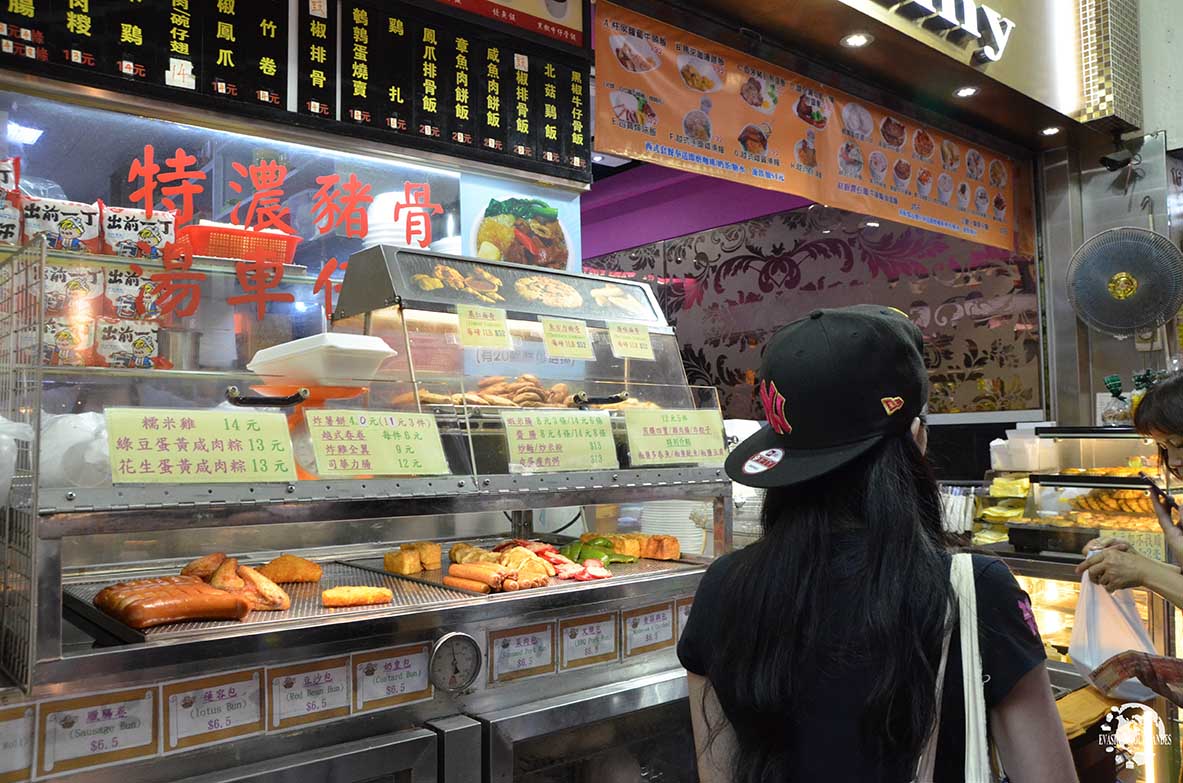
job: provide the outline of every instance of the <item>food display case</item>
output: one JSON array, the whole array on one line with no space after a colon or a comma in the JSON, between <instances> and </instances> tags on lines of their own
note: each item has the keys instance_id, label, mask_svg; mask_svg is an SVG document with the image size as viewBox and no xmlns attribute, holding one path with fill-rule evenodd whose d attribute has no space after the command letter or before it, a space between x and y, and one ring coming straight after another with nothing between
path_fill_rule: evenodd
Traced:
<instances>
[{"instance_id":1,"label":"food display case","mask_svg":"<svg viewBox=\"0 0 1183 783\"><path fill-rule=\"evenodd\" d=\"M715 390L688 385L675 337L647 285L379 246L352 255L328 329L294 305L312 300L315 281L292 268L281 330L235 320L222 326L234 336L234 358L220 366L125 368L52 364L46 361L46 267L122 263L111 257L57 259L40 239L0 256L0 415L18 427L4 540L3 670L22 691L0 701L0 728L7 710L33 704L34 776L83 781L390 779L477 781L489 770L498 779L566 780L584 774L552 753L559 746L591 771L618 758L586 737L609 735L650 779L675 780L693 771L684 680L674 649L708 558L680 552L676 540L623 528L581 536L536 529L541 511L673 500L706 501L714 511L707 554L731 547L730 482L722 475L723 431ZM180 616L122 611L135 592L106 589L129 580L180 579L186 590L236 593L225 575L248 583L246 611L237 617L205 616L182 602ZM298 558L276 599L254 574L277 574L283 552ZM212 280L234 275L233 265L197 258ZM525 578L543 560L552 566L542 578ZM196 331L180 320L169 331Z\"/></svg>"}]
</instances>

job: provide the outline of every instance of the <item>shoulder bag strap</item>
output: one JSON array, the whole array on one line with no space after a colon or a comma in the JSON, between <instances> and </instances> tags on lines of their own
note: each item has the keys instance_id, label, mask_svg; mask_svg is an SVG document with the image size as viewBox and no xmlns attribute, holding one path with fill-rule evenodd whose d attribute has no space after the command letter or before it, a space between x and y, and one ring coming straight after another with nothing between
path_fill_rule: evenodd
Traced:
<instances>
[{"instance_id":1,"label":"shoulder bag strap","mask_svg":"<svg viewBox=\"0 0 1183 783\"><path fill-rule=\"evenodd\" d=\"M952 572L952 586L958 603L965 712L965 781L993 781L989 748L982 665L978 631L976 593L972 558L971 554L956 554L953 559Z\"/></svg>"}]
</instances>

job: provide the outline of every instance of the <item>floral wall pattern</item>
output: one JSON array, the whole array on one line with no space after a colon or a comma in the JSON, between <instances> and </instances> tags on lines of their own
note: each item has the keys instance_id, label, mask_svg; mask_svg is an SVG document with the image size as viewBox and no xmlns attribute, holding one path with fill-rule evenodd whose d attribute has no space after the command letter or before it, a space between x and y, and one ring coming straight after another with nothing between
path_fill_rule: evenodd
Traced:
<instances>
[{"instance_id":1,"label":"floral wall pattern","mask_svg":"<svg viewBox=\"0 0 1183 783\"><path fill-rule=\"evenodd\" d=\"M781 326L819 308L874 302L907 311L923 332L931 384L930 413L1030 410L1043 408L1040 321L1034 260L958 239L884 221L867 225L867 217L816 205L586 260L584 272L651 281L670 322L676 327L690 383L718 387L726 418L761 418L754 382L764 342Z\"/></svg>"}]
</instances>

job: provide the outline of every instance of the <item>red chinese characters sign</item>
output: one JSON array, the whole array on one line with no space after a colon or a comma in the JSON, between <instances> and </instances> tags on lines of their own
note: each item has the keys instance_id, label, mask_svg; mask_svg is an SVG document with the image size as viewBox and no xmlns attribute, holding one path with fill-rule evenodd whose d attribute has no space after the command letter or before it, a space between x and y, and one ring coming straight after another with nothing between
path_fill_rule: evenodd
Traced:
<instances>
[{"instance_id":1,"label":"red chinese characters sign","mask_svg":"<svg viewBox=\"0 0 1183 783\"><path fill-rule=\"evenodd\" d=\"M198 216L195 200L205 194L206 172L195 155L179 147L161 163L153 146L145 145L140 156L130 163L126 181L135 185L128 199L149 218L162 208L174 214L178 241L164 249L161 270L147 276L156 287L161 315L193 316L200 306L206 273L193 269L193 257L198 254L184 228ZM242 230L297 237L284 191L290 171L285 163L275 159L263 159L247 164L233 160L230 165L232 176L226 184L234 201L229 214L230 222ZM318 236L340 231L348 238L365 239L369 233L374 201L373 186L360 180L356 173L316 176L317 189L308 210ZM242 256L234 268L239 291L225 298L228 304L252 306L259 321L265 317L269 304L294 302L294 294L282 289L286 257L281 259L274 250L261 250L262 243L243 242ZM444 213L443 205L432 201L430 182L405 182L402 195L382 218L401 228L404 245L428 248L433 241L432 216ZM326 313L331 315L336 294L340 292L340 278L348 264L332 257L320 271L313 294L323 295Z\"/></svg>"}]
</instances>

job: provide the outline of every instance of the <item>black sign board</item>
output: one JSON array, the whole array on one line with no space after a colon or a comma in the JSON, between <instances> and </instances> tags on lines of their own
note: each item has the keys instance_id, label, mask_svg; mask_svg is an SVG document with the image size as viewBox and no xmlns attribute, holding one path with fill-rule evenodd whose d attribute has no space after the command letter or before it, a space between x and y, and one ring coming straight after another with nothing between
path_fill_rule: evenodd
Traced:
<instances>
[{"instance_id":1,"label":"black sign board","mask_svg":"<svg viewBox=\"0 0 1183 783\"><path fill-rule=\"evenodd\" d=\"M355 135L437 153L450 154L569 179L590 181L590 61L565 47L553 48L492 27L449 16L415 0L298 0L292 13L288 0L6 0L0 3L0 65L63 79L255 117ZM295 97L288 94L291 63L295 63Z\"/></svg>"}]
</instances>

